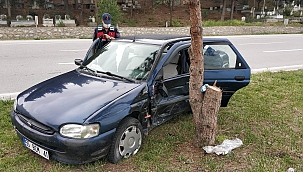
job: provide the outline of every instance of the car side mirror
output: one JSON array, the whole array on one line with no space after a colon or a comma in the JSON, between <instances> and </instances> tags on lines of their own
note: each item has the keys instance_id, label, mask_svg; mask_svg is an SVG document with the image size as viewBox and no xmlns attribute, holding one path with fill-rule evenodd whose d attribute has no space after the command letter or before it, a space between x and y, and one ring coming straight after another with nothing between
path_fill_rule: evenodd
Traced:
<instances>
[{"instance_id":1,"label":"car side mirror","mask_svg":"<svg viewBox=\"0 0 303 172\"><path fill-rule=\"evenodd\" d=\"M82 65L83 61L82 59L76 59L75 58L74 63L78 66Z\"/></svg>"},{"instance_id":2,"label":"car side mirror","mask_svg":"<svg viewBox=\"0 0 303 172\"><path fill-rule=\"evenodd\" d=\"M154 93L155 95L159 93L162 97L168 97L168 93L167 89L163 83L161 82L156 82L154 85Z\"/></svg>"}]
</instances>

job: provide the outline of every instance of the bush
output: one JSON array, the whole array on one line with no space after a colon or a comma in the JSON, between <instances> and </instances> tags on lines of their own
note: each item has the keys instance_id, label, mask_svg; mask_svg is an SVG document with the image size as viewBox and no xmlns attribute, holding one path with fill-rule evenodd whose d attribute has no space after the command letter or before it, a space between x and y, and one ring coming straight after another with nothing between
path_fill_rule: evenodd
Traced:
<instances>
[{"instance_id":1,"label":"bush","mask_svg":"<svg viewBox=\"0 0 303 172\"><path fill-rule=\"evenodd\" d=\"M175 27L182 27L182 24L177 20L172 20L172 26Z\"/></svg>"},{"instance_id":2,"label":"bush","mask_svg":"<svg viewBox=\"0 0 303 172\"><path fill-rule=\"evenodd\" d=\"M287 7L286 7L283 12L283 15L288 16L290 16L290 14L292 10L291 8Z\"/></svg>"},{"instance_id":3,"label":"bush","mask_svg":"<svg viewBox=\"0 0 303 172\"><path fill-rule=\"evenodd\" d=\"M57 25L57 27L65 27L65 25L61 20Z\"/></svg>"}]
</instances>

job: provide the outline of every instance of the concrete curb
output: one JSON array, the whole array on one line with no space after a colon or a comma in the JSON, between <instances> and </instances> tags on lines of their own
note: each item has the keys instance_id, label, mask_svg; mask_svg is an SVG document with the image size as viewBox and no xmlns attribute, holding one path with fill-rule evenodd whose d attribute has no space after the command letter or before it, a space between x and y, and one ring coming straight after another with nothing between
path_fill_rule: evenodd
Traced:
<instances>
[{"instance_id":1,"label":"concrete curb","mask_svg":"<svg viewBox=\"0 0 303 172\"><path fill-rule=\"evenodd\" d=\"M12 93L0 94L0 100L15 100L20 92L14 92L16 93Z\"/></svg>"}]
</instances>

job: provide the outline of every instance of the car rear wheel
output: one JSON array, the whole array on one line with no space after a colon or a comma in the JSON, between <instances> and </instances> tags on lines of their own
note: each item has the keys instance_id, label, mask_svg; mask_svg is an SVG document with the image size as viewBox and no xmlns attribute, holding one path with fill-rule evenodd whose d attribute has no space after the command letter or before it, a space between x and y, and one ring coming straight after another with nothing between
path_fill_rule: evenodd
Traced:
<instances>
[{"instance_id":1,"label":"car rear wheel","mask_svg":"<svg viewBox=\"0 0 303 172\"><path fill-rule=\"evenodd\" d=\"M141 146L143 137L142 128L141 124L140 123L137 119L129 117L126 117L121 123L118 127L113 139L111 147L109 151L108 158L109 162L116 164L117 163L123 158L128 158L132 155L135 155L139 150Z\"/></svg>"}]
</instances>

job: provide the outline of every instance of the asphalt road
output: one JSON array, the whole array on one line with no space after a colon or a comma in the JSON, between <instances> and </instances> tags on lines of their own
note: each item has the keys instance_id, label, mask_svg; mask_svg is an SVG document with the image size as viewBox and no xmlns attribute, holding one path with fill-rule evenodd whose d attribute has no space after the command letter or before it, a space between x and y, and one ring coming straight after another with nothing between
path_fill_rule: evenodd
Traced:
<instances>
[{"instance_id":1,"label":"asphalt road","mask_svg":"<svg viewBox=\"0 0 303 172\"><path fill-rule=\"evenodd\" d=\"M1 59L0 78L0 99L14 98L17 94L35 84L52 77L74 69L76 66L74 63L74 59L78 58L83 59L92 42L92 39L71 39L67 40L31 40L9 41L0 41L0 55ZM303 68L303 34L281 34L279 35L261 35L239 36L224 36L232 41L239 51L245 58L252 69L253 73L269 70L273 71L282 70L290 70Z\"/></svg>"}]
</instances>

